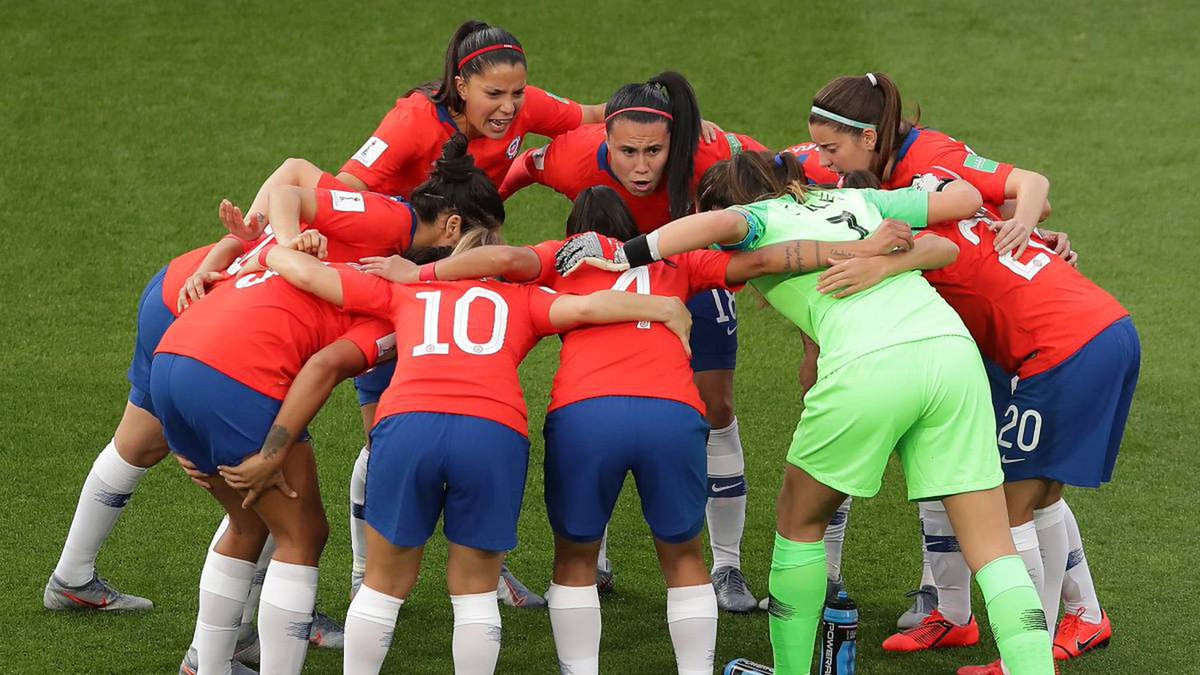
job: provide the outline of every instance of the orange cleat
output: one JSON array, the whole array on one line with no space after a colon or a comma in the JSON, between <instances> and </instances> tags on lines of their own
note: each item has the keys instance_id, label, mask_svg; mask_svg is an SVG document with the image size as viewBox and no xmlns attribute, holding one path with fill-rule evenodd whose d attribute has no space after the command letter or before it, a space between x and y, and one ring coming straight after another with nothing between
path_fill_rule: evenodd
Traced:
<instances>
[{"instance_id":1,"label":"orange cleat","mask_svg":"<svg viewBox=\"0 0 1200 675\"><path fill-rule=\"evenodd\" d=\"M1001 660L997 660L989 664L978 666L965 666L960 668L956 671L958 675L1004 675L1003 669L1001 665Z\"/></svg>"},{"instance_id":2,"label":"orange cleat","mask_svg":"<svg viewBox=\"0 0 1200 675\"><path fill-rule=\"evenodd\" d=\"M1107 612L1102 612L1100 623L1089 623L1083 619L1083 609L1077 613L1065 615L1059 624L1053 642L1053 653L1056 660L1067 660L1075 658L1090 650L1106 647L1110 642L1112 635L1112 627Z\"/></svg>"},{"instance_id":3,"label":"orange cleat","mask_svg":"<svg viewBox=\"0 0 1200 675\"><path fill-rule=\"evenodd\" d=\"M966 647L976 645L979 641L979 627L973 615L966 626L958 626L946 620L938 610L934 609L922 622L912 628L906 629L887 638L882 645L886 651L897 652L912 652L953 647Z\"/></svg>"}]
</instances>

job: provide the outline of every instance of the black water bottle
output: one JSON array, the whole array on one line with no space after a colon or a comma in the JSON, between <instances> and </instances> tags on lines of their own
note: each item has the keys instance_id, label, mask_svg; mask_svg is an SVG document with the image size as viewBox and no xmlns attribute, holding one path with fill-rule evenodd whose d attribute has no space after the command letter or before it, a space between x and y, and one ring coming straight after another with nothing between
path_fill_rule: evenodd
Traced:
<instances>
[{"instance_id":1,"label":"black water bottle","mask_svg":"<svg viewBox=\"0 0 1200 675\"><path fill-rule=\"evenodd\" d=\"M820 633L821 647L821 658L819 671L820 675L855 675L856 639L858 623L858 612L856 604L848 596L845 591L840 591L836 598L827 602L823 614Z\"/></svg>"}]
</instances>

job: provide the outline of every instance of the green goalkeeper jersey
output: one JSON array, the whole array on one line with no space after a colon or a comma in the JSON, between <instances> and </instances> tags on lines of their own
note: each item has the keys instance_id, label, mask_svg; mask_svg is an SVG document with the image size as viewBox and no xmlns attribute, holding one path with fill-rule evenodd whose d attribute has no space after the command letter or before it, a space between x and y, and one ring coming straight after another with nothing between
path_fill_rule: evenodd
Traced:
<instances>
[{"instance_id":1,"label":"green goalkeeper jersey","mask_svg":"<svg viewBox=\"0 0 1200 675\"><path fill-rule=\"evenodd\" d=\"M751 281L774 308L798 326L820 346L818 373L825 376L859 356L894 345L946 335L970 336L958 315L947 305L918 271L910 271L886 279L872 288L838 300L815 290L820 272L797 275L770 275ZM750 250L792 240L849 241L869 237L887 217L902 220L919 229L927 225L928 193L909 188L891 191L846 189L810 191L802 203L790 195L730 209L744 215L750 228L745 239L725 249Z\"/></svg>"}]
</instances>

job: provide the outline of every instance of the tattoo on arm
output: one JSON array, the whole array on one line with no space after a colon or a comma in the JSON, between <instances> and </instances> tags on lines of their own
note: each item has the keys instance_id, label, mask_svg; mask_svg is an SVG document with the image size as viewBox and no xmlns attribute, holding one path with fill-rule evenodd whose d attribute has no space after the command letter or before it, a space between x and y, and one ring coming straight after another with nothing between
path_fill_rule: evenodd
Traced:
<instances>
[{"instance_id":1,"label":"tattoo on arm","mask_svg":"<svg viewBox=\"0 0 1200 675\"><path fill-rule=\"evenodd\" d=\"M287 444L291 436L290 432L284 427L277 424L273 424L270 429L264 442L260 453L266 459L271 459Z\"/></svg>"}]
</instances>

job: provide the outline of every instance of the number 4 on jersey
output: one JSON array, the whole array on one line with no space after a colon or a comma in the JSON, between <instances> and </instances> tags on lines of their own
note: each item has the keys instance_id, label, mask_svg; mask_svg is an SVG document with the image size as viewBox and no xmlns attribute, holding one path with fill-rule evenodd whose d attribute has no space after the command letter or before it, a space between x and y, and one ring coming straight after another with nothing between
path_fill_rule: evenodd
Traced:
<instances>
[{"instance_id":1,"label":"number 4 on jersey","mask_svg":"<svg viewBox=\"0 0 1200 675\"><path fill-rule=\"evenodd\" d=\"M613 285L611 290L618 291L628 291L630 286L634 286L635 294L646 295L650 295L650 279L648 267L635 267L627 270L623 272ZM648 330L651 326L651 322L647 321L639 321L637 325L638 329Z\"/></svg>"}]
</instances>

